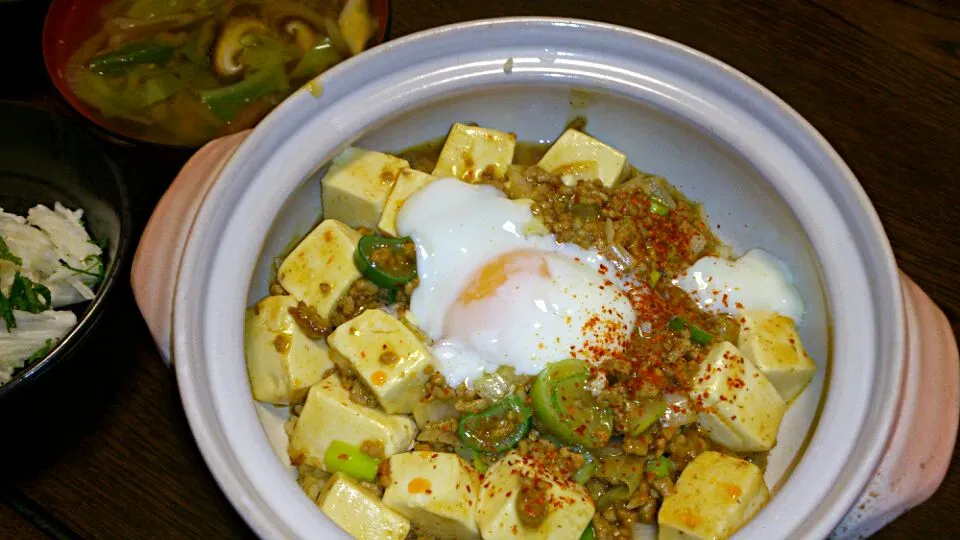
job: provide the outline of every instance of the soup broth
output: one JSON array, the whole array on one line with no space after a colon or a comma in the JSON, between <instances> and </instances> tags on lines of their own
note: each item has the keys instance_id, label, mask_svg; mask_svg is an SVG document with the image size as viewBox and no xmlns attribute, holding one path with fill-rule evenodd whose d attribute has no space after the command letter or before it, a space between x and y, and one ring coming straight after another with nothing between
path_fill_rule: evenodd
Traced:
<instances>
[{"instance_id":1,"label":"soup broth","mask_svg":"<svg viewBox=\"0 0 960 540\"><path fill-rule=\"evenodd\" d=\"M149 141L173 145L196 146L216 137L250 128L296 88L346 58L363 50L375 33L379 23L371 16L367 0L115 0L102 9L98 30L72 56L66 73L72 92L123 133Z\"/></svg>"}]
</instances>

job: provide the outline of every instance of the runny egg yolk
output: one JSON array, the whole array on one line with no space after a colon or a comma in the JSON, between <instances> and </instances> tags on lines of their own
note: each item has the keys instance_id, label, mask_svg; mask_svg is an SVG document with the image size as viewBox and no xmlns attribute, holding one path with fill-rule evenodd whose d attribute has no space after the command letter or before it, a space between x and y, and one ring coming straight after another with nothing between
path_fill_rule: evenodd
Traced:
<instances>
[{"instance_id":1,"label":"runny egg yolk","mask_svg":"<svg viewBox=\"0 0 960 540\"><path fill-rule=\"evenodd\" d=\"M529 204L509 199L493 186L469 184L453 178L439 178L408 198L397 218L397 233L411 237L417 247L418 286L411 295L408 318L430 337L437 369L452 387L507 366L522 375L536 375L548 364L572 357L597 362L622 353L637 320L632 302L606 271L601 254L570 244L560 244L550 234L536 235L523 233L535 219Z\"/></svg>"},{"instance_id":2,"label":"runny egg yolk","mask_svg":"<svg viewBox=\"0 0 960 540\"><path fill-rule=\"evenodd\" d=\"M551 278L547 262L543 255L533 250L519 250L503 254L481 268L475 279L463 291L458 298L459 303L465 305L492 296L508 279L512 275L523 273L538 276L545 279Z\"/></svg>"},{"instance_id":3,"label":"runny egg yolk","mask_svg":"<svg viewBox=\"0 0 960 540\"><path fill-rule=\"evenodd\" d=\"M471 277L446 313L439 357L442 371L464 373L459 379L470 379L483 371L492 372L499 366L511 366L520 374L536 374L550 363L572 357L595 362L622 352L636 321L627 296L595 270L563 254L530 249L522 249L501 254L479 268Z\"/></svg>"}]
</instances>

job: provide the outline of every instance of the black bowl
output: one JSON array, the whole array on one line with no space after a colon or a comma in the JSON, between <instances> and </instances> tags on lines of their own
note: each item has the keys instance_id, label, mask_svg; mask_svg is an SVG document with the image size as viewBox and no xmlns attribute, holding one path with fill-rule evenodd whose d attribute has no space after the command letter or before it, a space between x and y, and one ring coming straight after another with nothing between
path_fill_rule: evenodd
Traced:
<instances>
[{"instance_id":1,"label":"black bowl","mask_svg":"<svg viewBox=\"0 0 960 540\"><path fill-rule=\"evenodd\" d=\"M93 300L75 307L78 323L47 355L15 373L12 380L0 387L0 403L31 386L56 365L74 353L99 320L107 297L115 286L129 246L131 229L130 203L125 184L118 168L105 154L97 142L86 130L69 120L44 109L20 103L0 101L0 206L6 211L25 216L27 210L39 203L52 207L57 200L69 208L82 208L88 229L95 239L105 241L105 274Z\"/></svg>"}]
</instances>

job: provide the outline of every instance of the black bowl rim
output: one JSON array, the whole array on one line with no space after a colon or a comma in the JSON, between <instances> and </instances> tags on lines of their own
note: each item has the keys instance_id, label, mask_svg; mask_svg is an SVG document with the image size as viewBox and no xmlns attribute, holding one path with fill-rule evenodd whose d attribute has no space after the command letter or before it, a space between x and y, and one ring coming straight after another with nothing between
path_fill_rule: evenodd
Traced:
<instances>
[{"instance_id":1,"label":"black bowl rim","mask_svg":"<svg viewBox=\"0 0 960 540\"><path fill-rule=\"evenodd\" d=\"M120 218L120 228L117 248L109 263L102 283L95 296L79 318L77 323L59 343L44 357L23 368L8 382L0 386L0 402L20 393L31 386L46 373L63 360L71 356L87 338L99 321L107 298L115 287L122 270L126 265L126 255L130 246L132 227L131 204L125 179L120 169L95 137L74 120L42 106L10 100L0 100L0 108L17 108L30 110L36 113L42 114L62 123L65 129L73 131L75 136L85 140L101 155L111 172L119 197L120 206L117 210Z\"/></svg>"}]
</instances>

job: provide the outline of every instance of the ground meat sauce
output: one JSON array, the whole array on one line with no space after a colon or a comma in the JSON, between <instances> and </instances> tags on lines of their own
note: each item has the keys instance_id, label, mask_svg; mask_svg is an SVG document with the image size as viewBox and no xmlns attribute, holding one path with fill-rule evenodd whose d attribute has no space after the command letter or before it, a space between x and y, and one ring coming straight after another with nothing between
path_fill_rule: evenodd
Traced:
<instances>
[{"instance_id":1,"label":"ground meat sauce","mask_svg":"<svg viewBox=\"0 0 960 540\"><path fill-rule=\"evenodd\" d=\"M673 493L675 481L686 466L700 453L717 448L692 421L696 408L683 412L689 420L668 426L657 421L637 434L628 432L638 405L663 399L667 394L687 395L701 363L713 342L736 341L741 325L731 317L704 312L671 281L703 255L726 255L726 250L707 225L702 209L662 179L633 169L626 182L608 188L598 180L580 181L572 186L536 166L548 145L520 143L505 176L480 173L477 181L500 189L512 199L530 199L535 217L559 241L598 251L617 264L612 268L600 267L628 285L627 292L637 316L637 328L621 352L606 355L603 361L591 367L592 378L605 381L595 393L599 404L614 412L614 431L607 445L587 454L556 444L537 422L515 450L529 464L563 482L581 481L598 507L592 522L597 539L632 538L632 524L654 522L662 499ZM433 420L422 427L416 450L456 451L482 473L498 457L461 451L453 432L461 415L483 411L495 401L463 386L451 389L439 373L431 374L420 401L449 403L450 418ZM410 282L392 298L368 279L360 279L345 293L326 325L334 327L366 310L396 303L401 311L407 309L416 281ZM551 510L545 485L534 478L525 478L516 505L521 524L531 528L543 523ZM428 142L398 154L416 169L430 174L436 163L444 140ZM376 400L352 374L340 370L354 402L377 407ZM658 476L646 470L646 462L667 459L669 474ZM513 393L529 397L532 377L514 379ZM765 468L766 453L744 455L719 449ZM515 419L503 418L504 425L483 425L489 433L509 432ZM691 325L710 335L709 343L691 340ZM310 317L299 317L316 333L329 331ZM687 325L670 326L674 318L685 320ZM415 529L409 538L428 538ZM381 471L381 482L389 470Z\"/></svg>"},{"instance_id":2,"label":"ground meat sauce","mask_svg":"<svg viewBox=\"0 0 960 540\"><path fill-rule=\"evenodd\" d=\"M697 455L715 447L695 424L664 428L657 422L640 434L624 434L628 404L669 394L685 394L691 390L692 380L710 346L691 342L689 328L671 329L668 323L677 316L711 335L714 341L737 341L739 323L731 317L704 312L671 280L703 256L725 254L725 249L707 225L702 209L662 179L633 169L629 180L613 189L596 180L580 181L571 187L535 165L549 146L536 144L520 144L506 176L481 175L478 181L496 187L513 199L531 199L533 214L557 240L611 255L627 264L609 270L615 277L633 284L628 293L637 314L638 327L622 355L611 355L593 370L606 379L606 385L598 399L615 412L615 433L607 450L630 456L639 466L638 480L627 486L612 479L593 478L588 483L596 502L604 502L593 520L597 538L631 538L631 523L654 523L661 500L673 492L674 480ZM559 452L576 455L582 465L582 455L537 439L539 435L535 428L517 450L548 466L553 473L569 475L577 469L557 465ZM425 399L458 397L457 411L474 412L490 405L482 399L472 400L464 389L449 389L437 373L427 386ZM424 144L402 154L417 170L432 172L443 141ZM534 489L517 506L522 522L531 526L544 518ZM671 474L663 479L641 472L646 459L661 456L669 459ZM643 189L657 182L669 196L670 212L653 212L656 201ZM765 453L744 457L765 466Z\"/></svg>"},{"instance_id":3,"label":"ground meat sauce","mask_svg":"<svg viewBox=\"0 0 960 540\"><path fill-rule=\"evenodd\" d=\"M535 528L542 524L550 513L549 496L549 484L540 477L520 477L520 490L515 502L520 522L525 526Z\"/></svg>"}]
</instances>

